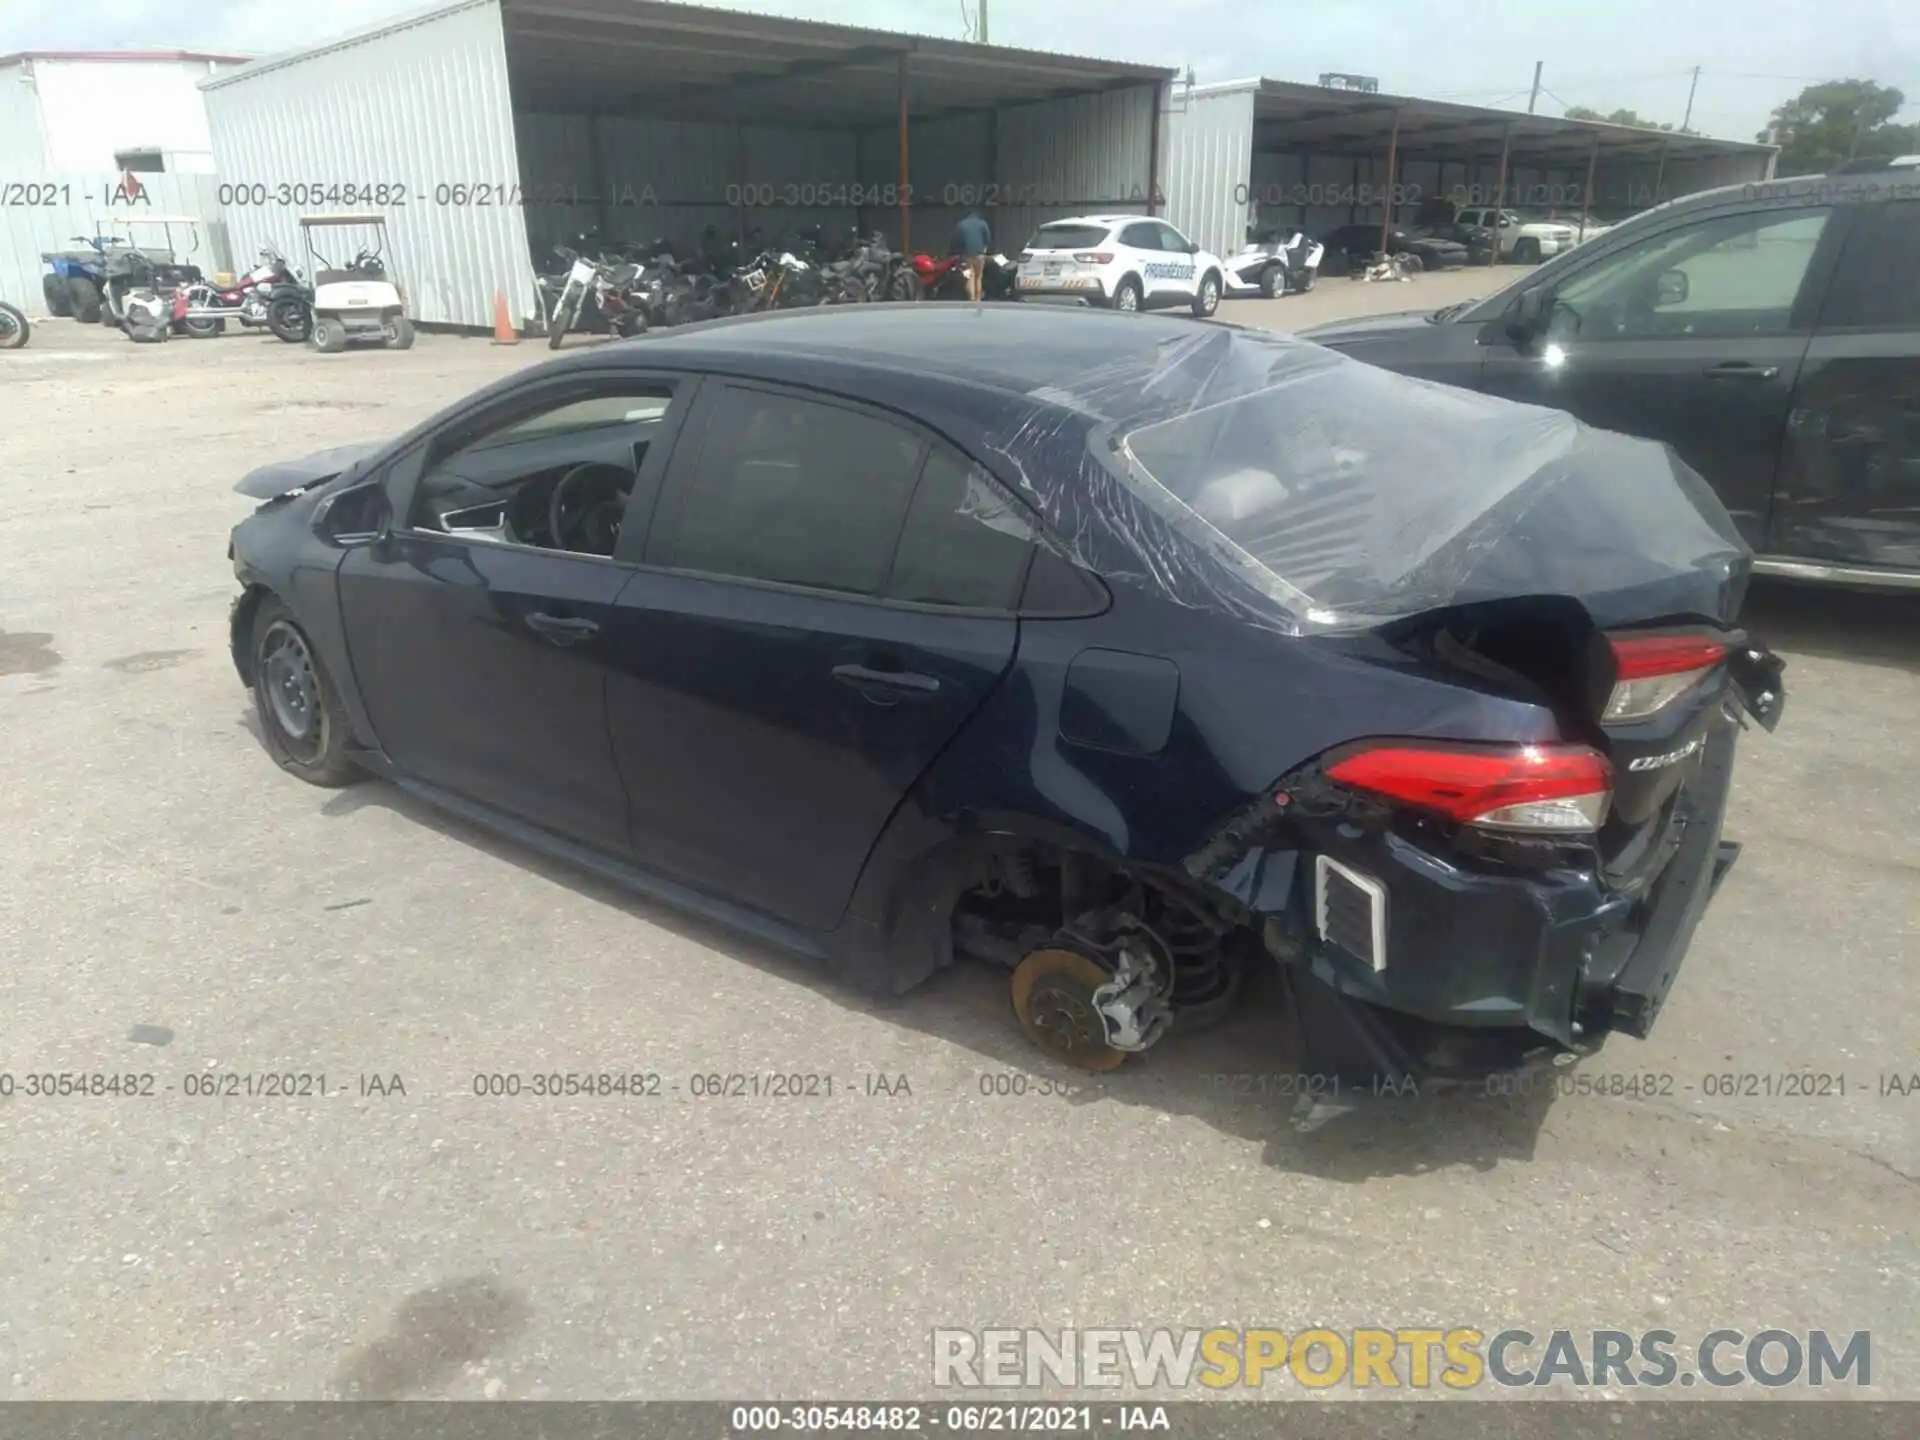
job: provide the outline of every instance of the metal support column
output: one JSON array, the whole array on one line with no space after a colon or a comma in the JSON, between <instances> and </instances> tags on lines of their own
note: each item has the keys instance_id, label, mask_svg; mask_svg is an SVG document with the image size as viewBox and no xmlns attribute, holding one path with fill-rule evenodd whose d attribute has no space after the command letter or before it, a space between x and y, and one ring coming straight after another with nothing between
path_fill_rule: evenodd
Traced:
<instances>
[{"instance_id":1,"label":"metal support column","mask_svg":"<svg viewBox=\"0 0 1920 1440\"><path fill-rule=\"evenodd\" d=\"M1489 262L1490 267L1499 264L1501 250L1500 235L1500 222L1503 212L1510 152L1511 124L1503 127L1503 141L1496 186L1496 195L1494 206L1493 246Z\"/></svg>"},{"instance_id":2,"label":"metal support column","mask_svg":"<svg viewBox=\"0 0 1920 1440\"><path fill-rule=\"evenodd\" d=\"M1663 203L1662 192L1670 142L1663 137L1651 200L1651 206L1657 206Z\"/></svg>"},{"instance_id":3,"label":"metal support column","mask_svg":"<svg viewBox=\"0 0 1920 1440\"><path fill-rule=\"evenodd\" d=\"M1388 239L1394 217L1394 197L1397 161L1397 142L1402 110L1395 108L1386 161L1386 185L1382 203L1383 212L1380 243L1377 251L1384 256L1388 250Z\"/></svg>"},{"instance_id":4,"label":"metal support column","mask_svg":"<svg viewBox=\"0 0 1920 1440\"><path fill-rule=\"evenodd\" d=\"M1583 193L1582 210L1576 244L1583 241L1586 225L1594 203L1594 189L1598 155L1600 146L1600 136L1597 130L1593 137L1585 188Z\"/></svg>"},{"instance_id":5,"label":"metal support column","mask_svg":"<svg viewBox=\"0 0 1920 1440\"><path fill-rule=\"evenodd\" d=\"M1150 147L1148 161L1148 190L1146 200L1146 214L1153 217L1158 213L1158 189L1160 174L1160 149L1163 133L1162 111L1169 101L1167 82L1156 82L1153 87L1154 105L1150 130Z\"/></svg>"},{"instance_id":6,"label":"metal support column","mask_svg":"<svg viewBox=\"0 0 1920 1440\"><path fill-rule=\"evenodd\" d=\"M898 198L900 234L899 247L902 254L911 254L910 212L911 204L910 179L908 80L908 54L903 51L898 58Z\"/></svg>"}]
</instances>

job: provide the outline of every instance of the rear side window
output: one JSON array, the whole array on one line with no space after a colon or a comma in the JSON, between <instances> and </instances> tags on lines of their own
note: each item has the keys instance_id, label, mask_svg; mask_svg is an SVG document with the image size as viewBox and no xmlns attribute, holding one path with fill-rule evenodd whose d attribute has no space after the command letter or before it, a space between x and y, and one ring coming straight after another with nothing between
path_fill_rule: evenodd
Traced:
<instances>
[{"instance_id":1,"label":"rear side window","mask_svg":"<svg viewBox=\"0 0 1920 1440\"><path fill-rule=\"evenodd\" d=\"M1120 243L1130 248L1152 250L1162 249L1159 226L1149 223L1136 223L1125 226L1120 235Z\"/></svg>"},{"instance_id":2,"label":"rear side window","mask_svg":"<svg viewBox=\"0 0 1920 1440\"><path fill-rule=\"evenodd\" d=\"M903 530L886 592L889 599L969 608L1013 609L1034 547L1035 533L1020 509L984 472L953 451L937 445L929 454Z\"/></svg>"},{"instance_id":3,"label":"rear side window","mask_svg":"<svg viewBox=\"0 0 1920 1440\"><path fill-rule=\"evenodd\" d=\"M1096 246L1107 239L1109 228L1104 226L1077 224L1058 224L1041 226L1026 248L1038 250L1051 249L1084 249Z\"/></svg>"},{"instance_id":4,"label":"rear side window","mask_svg":"<svg viewBox=\"0 0 1920 1440\"><path fill-rule=\"evenodd\" d=\"M921 438L885 421L835 405L742 388L728 388L712 414L690 488L683 497L664 563L673 568L871 596L882 593L926 448Z\"/></svg>"},{"instance_id":5,"label":"rear side window","mask_svg":"<svg viewBox=\"0 0 1920 1440\"><path fill-rule=\"evenodd\" d=\"M1920 200L1861 205L1846 244L1819 322L1823 329L1852 328L1905 329L1920 327Z\"/></svg>"}]
</instances>

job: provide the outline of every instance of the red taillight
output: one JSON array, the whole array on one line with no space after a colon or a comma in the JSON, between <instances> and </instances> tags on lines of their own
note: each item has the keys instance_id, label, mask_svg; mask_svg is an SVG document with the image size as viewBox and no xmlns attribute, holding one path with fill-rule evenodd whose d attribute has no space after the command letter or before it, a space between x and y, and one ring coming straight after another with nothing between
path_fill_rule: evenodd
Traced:
<instances>
[{"instance_id":1,"label":"red taillight","mask_svg":"<svg viewBox=\"0 0 1920 1440\"><path fill-rule=\"evenodd\" d=\"M1108 264L1114 259L1114 254L1107 252L1078 252L1072 257L1079 263L1101 266Z\"/></svg>"},{"instance_id":2,"label":"red taillight","mask_svg":"<svg viewBox=\"0 0 1920 1440\"><path fill-rule=\"evenodd\" d=\"M1616 681L1602 716L1602 723L1626 723L1649 718L1691 689L1702 677L1725 658L1728 646L1722 641L1699 633L1668 633L1652 635L1611 635L1607 637L1615 661Z\"/></svg>"},{"instance_id":3,"label":"red taillight","mask_svg":"<svg viewBox=\"0 0 1920 1440\"><path fill-rule=\"evenodd\" d=\"M1349 753L1328 768L1328 774L1340 783L1412 806L1441 813L1458 822L1505 830L1566 833L1595 831L1604 822L1611 797L1612 771L1605 757L1585 746L1466 747L1394 742L1375 744Z\"/></svg>"}]
</instances>

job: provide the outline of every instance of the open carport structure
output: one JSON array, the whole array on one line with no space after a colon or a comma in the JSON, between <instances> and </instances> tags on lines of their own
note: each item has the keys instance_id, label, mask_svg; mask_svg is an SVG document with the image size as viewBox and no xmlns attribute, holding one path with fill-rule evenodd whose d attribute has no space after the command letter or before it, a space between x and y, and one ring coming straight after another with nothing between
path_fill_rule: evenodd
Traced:
<instances>
[{"instance_id":1,"label":"open carport structure","mask_svg":"<svg viewBox=\"0 0 1920 1440\"><path fill-rule=\"evenodd\" d=\"M1002 246L1019 246L1039 221L1082 210L1147 210L1155 191L1170 70L647 0L464 0L308 50L262 61L204 86L237 255L269 239L285 246L299 211L366 203L336 187L372 185L392 227L391 267L422 321L484 326L499 288L519 317L537 314L530 259L582 230L618 239L693 241L710 225L729 238L758 230L770 241L815 225L830 233L879 229L903 245L944 250L953 221L968 208L983 207Z\"/></svg>"},{"instance_id":2,"label":"open carport structure","mask_svg":"<svg viewBox=\"0 0 1920 1440\"><path fill-rule=\"evenodd\" d=\"M1766 145L1262 78L1172 89L1166 120L1166 216L1210 249L1228 254L1241 243L1250 224L1292 224L1313 234L1358 221L1384 220L1389 202L1403 221L1428 197L1444 196L1457 203L1590 212L1607 219L1705 188L1771 178L1776 150Z\"/></svg>"}]
</instances>

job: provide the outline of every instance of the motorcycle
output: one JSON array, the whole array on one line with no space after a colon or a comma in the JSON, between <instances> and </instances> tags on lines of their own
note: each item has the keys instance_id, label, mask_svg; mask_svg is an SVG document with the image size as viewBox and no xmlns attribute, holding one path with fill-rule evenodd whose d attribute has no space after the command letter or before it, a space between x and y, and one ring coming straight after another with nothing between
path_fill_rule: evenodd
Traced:
<instances>
[{"instance_id":1,"label":"motorcycle","mask_svg":"<svg viewBox=\"0 0 1920 1440\"><path fill-rule=\"evenodd\" d=\"M891 281L888 298L898 300L966 300L967 296L964 258L959 256L934 257L919 252ZM986 300L1011 300L1017 298L1018 264L995 252L984 257L981 280L981 299Z\"/></svg>"},{"instance_id":2,"label":"motorcycle","mask_svg":"<svg viewBox=\"0 0 1920 1440\"><path fill-rule=\"evenodd\" d=\"M220 289L201 279L183 286L173 296L173 319L183 332L195 338L208 338L225 332L227 319L236 319L244 329L269 328L268 310L274 289L296 279L287 261L271 245L260 248L260 263L229 288Z\"/></svg>"},{"instance_id":3,"label":"motorcycle","mask_svg":"<svg viewBox=\"0 0 1920 1440\"><path fill-rule=\"evenodd\" d=\"M1289 293L1302 293L1313 290L1325 247L1301 232L1274 229L1251 235L1243 250L1226 260L1222 291L1229 297L1259 296L1271 299Z\"/></svg>"},{"instance_id":4,"label":"motorcycle","mask_svg":"<svg viewBox=\"0 0 1920 1440\"><path fill-rule=\"evenodd\" d=\"M556 253L569 260L569 270L552 302L548 317L548 348L558 350L589 304L608 321L614 333L624 338L644 332L649 324L643 297L638 290L643 268L633 261L612 263L587 257L565 247L556 247Z\"/></svg>"},{"instance_id":5,"label":"motorcycle","mask_svg":"<svg viewBox=\"0 0 1920 1440\"><path fill-rule=\"evenodd\" d=\"M26 346L32 329L26 316L19 308L0 300L0 349L18 349Z\"/></svg>"}]
</instances>

